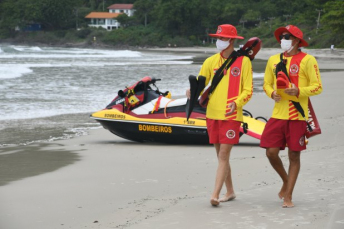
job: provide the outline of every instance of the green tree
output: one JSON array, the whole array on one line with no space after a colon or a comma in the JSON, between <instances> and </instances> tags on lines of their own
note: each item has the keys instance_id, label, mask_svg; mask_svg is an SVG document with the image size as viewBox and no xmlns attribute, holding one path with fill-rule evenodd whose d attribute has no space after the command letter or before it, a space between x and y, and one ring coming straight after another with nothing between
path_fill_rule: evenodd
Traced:
<instances>
[{"instance_id":1,"label":"green tree","mask_svg":"<svg viewBox=\"0 0 344 229\"><path fill-rule=\"evenodd\" d=\"M146 27L149 22L150 15L154 8L156 1L157 0L136 0L134 4L135 13L135 17L138 18L139 21L143 21L144 24Z\"/></svg>"},{"instance_id":2,"label":"green tree","mask_svg":"<svg viewBox=\"0 0 344 229\"><path fill-rule=\"evenodd\" d=\"M61 0L57 1L53 0L36 0L37 3L40 3L39 10L41 13L40 17L36 18L45 26L50 29L65 29L74 27L75 23L76 16L75 12L77 7L80 6L81 0ZM33 10L34 12L38 10Z\"/></svg>"},{"instance_id":3,"label":"green tree","mask_svg":"<svg viewBox=\"0 0 344 229\"><path fill-rule=\"evenodd\" d=\"M325 12L322 20L326 26L327 25L335 34L336 32L338 37L340 33L341 34L341 38L343 38L344 30L344 1L340 1L338 0L336 1L330 1L324 4L324 8Z\"/></svg>"},{"instance_id":4,"label":"green tree","mask_svg":"<svg viewBox=\"0 0 344 229\"><path fill-rule=\"evenodd\" d=\"M193 35L196 33L204 33L204 28L200 22L205 22L201 19L207 16L207 4L201 5L199 0L172 0L170 1L160 1L154 11L154 15L156 15L155 22L156 25L173 36L177 36L179 35L184 36L188 36ZM202 2L206 1L201 1Z\"/></svg>"},{"instance_id":5,"label":"green tree","mask_svg":"<svg viewBox=\"0 0 344 229\"><path fill-rule=\"evenodd\" d=\"M121 14L116 18L117 20L121 25L121 27L127 27L135 23L134 21L135 19L131 17L130 17L126 14Z\"/></svg>"},{"instance_id":6,"label":"green tree","mask_svg":"<svg viewBox=\"0 0 344 229\"><path fill-rule=\"evenodd\" d=\"M274 39L272 33L277 27L294 24L301 28L305 35L311 37L310 44L316 47L322 47L329 44L341 44L341 39L344 35L344 12L343 0L305 0L301 1L277 0L245 0L241 1L231 0L109 0L0 0L0 37L16 36L14 29L17 26L23 27L31 23L41 23L44 30L65 30L72 28L87 26L88 22L85 17L90 11L108 11L107 7L113 4L126 4L133 3L136 10L134 17L119 16L118 20L130 31L119 31L117 35L132 37L134 34L138 38L122 40L120 44L142 45L152 43L156 44L170 42L188 44L187 39L195 44L200 41L209 39L208 33L214 33L218 25L228 23L237 27L239 33L245 37L250 36L259 36L267 41ZM317 30L319 13L321 11L320 28ZM60 35L65 33L61 31Z\"/></svg>"},{"instance_id":7,"label":"green tree","mask_svg":"<svg viewBox=\"0 0 344 229\"><path fill-rule=\"evenodd\" d=\"M5 0L1 5L1 10L3 13L3 22L9 22L8 29L17 26L24 26L30 23L41 23L45 28L50 29L65 29L70 28L75 26L76 16L75 12L77 7L81 5L82 0L61 0L57 1L53 0L18 0L14 2L10 0Z\"/></svg>"}]
</instances>

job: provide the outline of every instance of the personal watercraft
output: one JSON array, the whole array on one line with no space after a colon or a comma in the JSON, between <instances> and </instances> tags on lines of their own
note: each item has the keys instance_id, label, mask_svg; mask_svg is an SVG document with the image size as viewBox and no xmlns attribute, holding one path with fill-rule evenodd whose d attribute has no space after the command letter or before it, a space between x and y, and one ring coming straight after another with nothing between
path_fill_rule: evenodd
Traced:
<instances>
[{"instance_id":1,"label":"personal watercraft","mask_svg":"<svg viewBox=\"0 0 344 229\"><path fill-rule=\"evenodd\" d=\"M186 117L186 108L187 98L171 99L171 94L168 92L161 93L155 83L161 79L145 77L131 86L119 91L118 94L106 108L92 114L91 117L100 123L106 129L118 136L130 140L140 142L150 142L174 144L209 144L208 134L206 127L206 109L196 104L195 104L188 120ZM244 110L244 124L241 128L241 135L245 132L250 136L259 139L265 126L265 120L261 117L253 118L249 112Z\"/></svg>"}]
</instances>

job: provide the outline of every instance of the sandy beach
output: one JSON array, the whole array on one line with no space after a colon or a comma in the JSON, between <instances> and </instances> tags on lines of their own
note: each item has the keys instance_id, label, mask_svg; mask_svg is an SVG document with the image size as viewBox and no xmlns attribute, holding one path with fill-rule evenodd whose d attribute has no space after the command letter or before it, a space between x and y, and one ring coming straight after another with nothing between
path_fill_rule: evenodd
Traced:
<instances>
[{"instance_id":1,"label":"sandy beach","mask_svg":"<svg viewBox=\"0 0 344 229\"><path fill-rule=\"evenodd\" d=\"M344 143L343 139L344 117L344 107L341 99L344 95L342 88L344 84L344 50L305 50L316 57L319 63L324 90L322 94L311 99L322 129L322 134L310 139L306 150L301 154L301 170L294 192L293 200L296 207L289 209L282 208L282 201L276 196L282 184L280 179L270 165L263 149L259 148L259 141L244 135L231 154L231 162L233 181L237 197L234 201L223 203L218 207L213 207L208 203L214 183L217 160L212 146L145 144L128 141L118 137L103 129L91 130L88 135L65 140L19 146L0 148L0 228L6 229L95 228L123 228L138 229L165 228L169 229L204 228L242 228L246 229L303 228L310 229L319 228L339 229L344 227ZM262 93L255 94L245 108L256 116L270 117L274 102ZM195 48L159 49L165 52L205 53L211 55L215 49ZM277 49L262 49L256 59L267 60L269 56L281 51ZM288 164L287 150L280 153L284 164Z\"/></svg>"}]
</instances>

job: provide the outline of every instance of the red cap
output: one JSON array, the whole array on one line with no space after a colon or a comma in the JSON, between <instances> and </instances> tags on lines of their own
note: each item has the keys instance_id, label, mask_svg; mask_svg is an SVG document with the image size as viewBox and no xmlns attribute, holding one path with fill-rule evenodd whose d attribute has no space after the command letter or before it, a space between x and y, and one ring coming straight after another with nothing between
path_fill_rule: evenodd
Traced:
<instances>
[{"instance_id":1,"label":"red cap","mask_svg":"<svg viewBox=\"0 0 344 229\"><path fill-rule=\"evenodd\" d=\"M288 25L285 27L281 27L276 29L274 33L275 37L280 44L281 42L279 36L283 34L281 33L287 32L294 36L295 37L299 39L300 39L299 47L304 47L308 46L308 44L303 38L303 34L301 30L297 27L293 25Z\"/></svg>"},{"instance_id":2,"label":"red cap","mask_svg":"<svg viewBox=\"0 0 344 229\"><path fill-rule=\"evenodd\" d=\"M289 80L285 73L281 71L277 73L277 78L276 82L277 86L277 89L282 89L289 88Z\"/></svg>"},{"instance_id":3,"label":"red cap","mask_svg":"<svg viewBox=\"0 0 344 229\"><path fill-rule=\"evenodd\" d=\"M240 39L244 39L244 37L239 36L238 37L236 28L232 25L228 24L223 24L225 25L219 25L217 30L216 33L217 34L209 34L209 36L214 37L234 38Z\"/></svg>"}]
</instances>

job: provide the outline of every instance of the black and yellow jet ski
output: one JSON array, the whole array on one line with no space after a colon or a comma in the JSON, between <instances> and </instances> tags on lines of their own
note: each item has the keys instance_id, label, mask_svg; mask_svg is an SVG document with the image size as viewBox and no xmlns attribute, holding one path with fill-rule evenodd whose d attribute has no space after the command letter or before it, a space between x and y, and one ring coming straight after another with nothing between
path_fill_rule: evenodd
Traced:
<instances>
[{"instance_id":1,"label":"black and yellow jet ski","mask_svg":"<svg viewBox=\"0 0 344 229\"><path fill-rule=\"evenodd\" d=\"M168 91L164 93L160 92L155 83L161 79L145 77L131 86L119 91L117 96L113 100L106 108L92 114L91 117L100 123L106 129L118 136L130 140L140 142L150 142L174 144L209 144L208 135L206 127L206 116L205 118L206 109L195 103L192 112L187 121L186 114L186 110L187 98L172 99L171 95ZM265 126L265 121L255 119L248 111L244 111L244 123L248 125L241 128L241 135L245 132L250 136L259 139Z\"/></svg>"}]
</instances>

